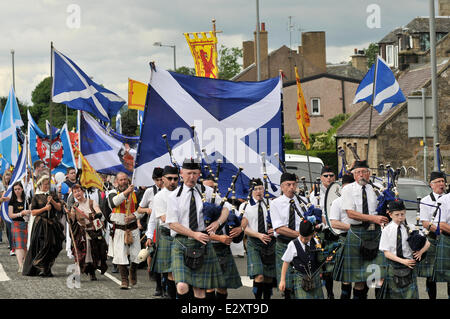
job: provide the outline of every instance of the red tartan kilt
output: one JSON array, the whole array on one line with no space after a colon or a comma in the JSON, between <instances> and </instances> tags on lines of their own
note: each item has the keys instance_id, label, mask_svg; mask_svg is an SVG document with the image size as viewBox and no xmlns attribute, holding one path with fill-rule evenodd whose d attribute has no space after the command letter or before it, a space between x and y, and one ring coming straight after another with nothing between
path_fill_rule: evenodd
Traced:
<instances>
[{"instance_id":1,"label":"red tartan kilt","mask_svg":"<svg viewBox=\"0 0 450 319\"><path fill-rule=\"evenodd\" d=\"M12 230L13 243L13 247L16 249L27 249L27 237L28 235L27 224L26 222L18 221L13 221Z\"/></svg>"}]
</instances>

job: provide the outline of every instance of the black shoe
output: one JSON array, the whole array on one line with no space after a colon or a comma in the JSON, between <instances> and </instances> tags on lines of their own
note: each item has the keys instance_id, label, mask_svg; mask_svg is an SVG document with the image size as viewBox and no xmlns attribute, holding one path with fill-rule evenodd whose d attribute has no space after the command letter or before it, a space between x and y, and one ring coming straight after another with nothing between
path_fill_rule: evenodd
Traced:
<instances>
[{"instance_id":1,"label":"black shoe","mask_svg":"<svg viewBox=\"0 0 450 319\"><path fill-rule=\"evenodd\" d=\"M114 273L119 273L119 269L118 269L117 265L113 264L113 268L111 272Z\"/></svg>"},{"instance_id":2,"label":"black shoe","mask_svg":"<svg viewBox=\"0 0 450 319\"><path fill-rule=\"evenodd\" d=\"M96 277L95 273L91 273L90 276L90 280L93 281L97 281L98 279Z\"/></svg>"},{"instance_id":3,"label":"black shoe","mask_svg":"<svg viewBox=\"0 0 450 319\"><path fill-rule=\"evenodd\" d=\"M335 299L334 296L334 294L332 293L327 295L327 299Z\"/></svg>"},{"instance_id":4,"label":"black shoe","mask_svg":"<svg viewBox=\"0 0 450 319\"><path fill-rule=\"evenodd\" d=\"M42 272L44 273L40 273L39 276L42 277L50 277L48 278L53 277L55 276L50 272Z\"/></svg>"},{"instance_id":5,"label":"black shoe","mask_svg":"<svg viewBox=\"0 0 450 319\"><path fill-rule=\"evenodd\" d=\"M155 291L156 292L152 295L155 296L163 296L162 289L160 288L156 288Z\"/></svg>"}]
</instances>

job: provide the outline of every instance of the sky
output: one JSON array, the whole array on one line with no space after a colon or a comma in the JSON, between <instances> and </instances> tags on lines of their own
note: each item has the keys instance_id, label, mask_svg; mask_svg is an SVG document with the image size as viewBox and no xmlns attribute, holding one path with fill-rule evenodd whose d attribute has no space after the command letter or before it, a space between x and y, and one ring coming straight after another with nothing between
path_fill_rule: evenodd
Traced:
<instances>
[{"instance_id":1,"label":"sky","mask_svg":"<svg viewBox=\"0 0 450 319\"><path fill-rule=\"evenodd\" d=\"M31 105L31 93L38 83L50 74L50 45L52 41L55 48L70 58L95 81L116 93L126 100L128 78L148 83L150 73L148 63L152 61L165 68L173 68L173 48L153 46L154 42L176 46L176 66L195 66L183 33L207 31L212 30L212 18L216 19L219 45L242 48L242 41L253 40L253 32L256 28L256 0L130 0L126 1L114 0L15 0L17 1L0 1L0 96L7 96L12 84L12 48L14 52L16 96L22 101ZM354 48L367 48L370 43L378 41L395 28L406 25L416 16L429 16L428 1L422 0L314 0L259 0L259 12L260 22L265 22L268 38L269 52L285 45L294 49L300 44L301 32L314 31L326 31L326 62L335 63L349 61ZM288 28L290 16L292 28Z\"/></svg>"}]
</instances>

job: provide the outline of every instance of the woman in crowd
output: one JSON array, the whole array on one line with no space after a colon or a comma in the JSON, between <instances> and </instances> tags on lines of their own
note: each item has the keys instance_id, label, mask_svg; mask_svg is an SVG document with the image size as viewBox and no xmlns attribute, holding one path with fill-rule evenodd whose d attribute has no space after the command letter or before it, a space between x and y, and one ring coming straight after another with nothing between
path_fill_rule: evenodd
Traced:
<instances>
[{"instance_id":1,"label":"woman in crowd","mask_svg":"<svg viewBox=\"0 0 450 319\"><path fill-rule=\"evenodd\" d=\"M4 224L6 229L7 237L9 245L10 253L11 256L14 256L15 252L14 251L14 246L13 239L11 235L11 224L8 222L3 221ZM11 171L7 170L6 170L3 175L2 180L2 196L7 189L10 181L12 177L12 175ZM0 204L4 202L5 201L9 201L10 199L11 198L3 197L4 196L0 197ZM9 212L5 212L6 214Z\"/></svg>"}]
</instances>

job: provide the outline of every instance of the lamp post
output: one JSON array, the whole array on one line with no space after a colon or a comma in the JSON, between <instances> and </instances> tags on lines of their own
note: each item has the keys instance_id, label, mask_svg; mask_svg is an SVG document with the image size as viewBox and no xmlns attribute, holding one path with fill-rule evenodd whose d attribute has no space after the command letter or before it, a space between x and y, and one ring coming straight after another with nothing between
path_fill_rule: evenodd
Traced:
<instances>
[{"instance_id":1,"label":"lamp post","mask_svg":"<svg viewBox=\"0 0 450 319\"><path fill-rule=\"evenodd\" d=\"M15 92L15 77L14 62L14 53L15 53L14 49L11 49L12 61L12 76L13 88Z\"/></svg>"},{"instance_id":2,"label":"lamp post","mask_svg":"<svg viewBox=\"0 0 450 319\"><path fill-rule=\"evenodd\" d=\"M167 45L163 44L160 42L154 42L153 46L158 46L162 47L162 46L166 47L170 47L173 48L173 52L174 66L174 72L176 72L176 46L174 45Z\"/></svg>"}]
</instances>

